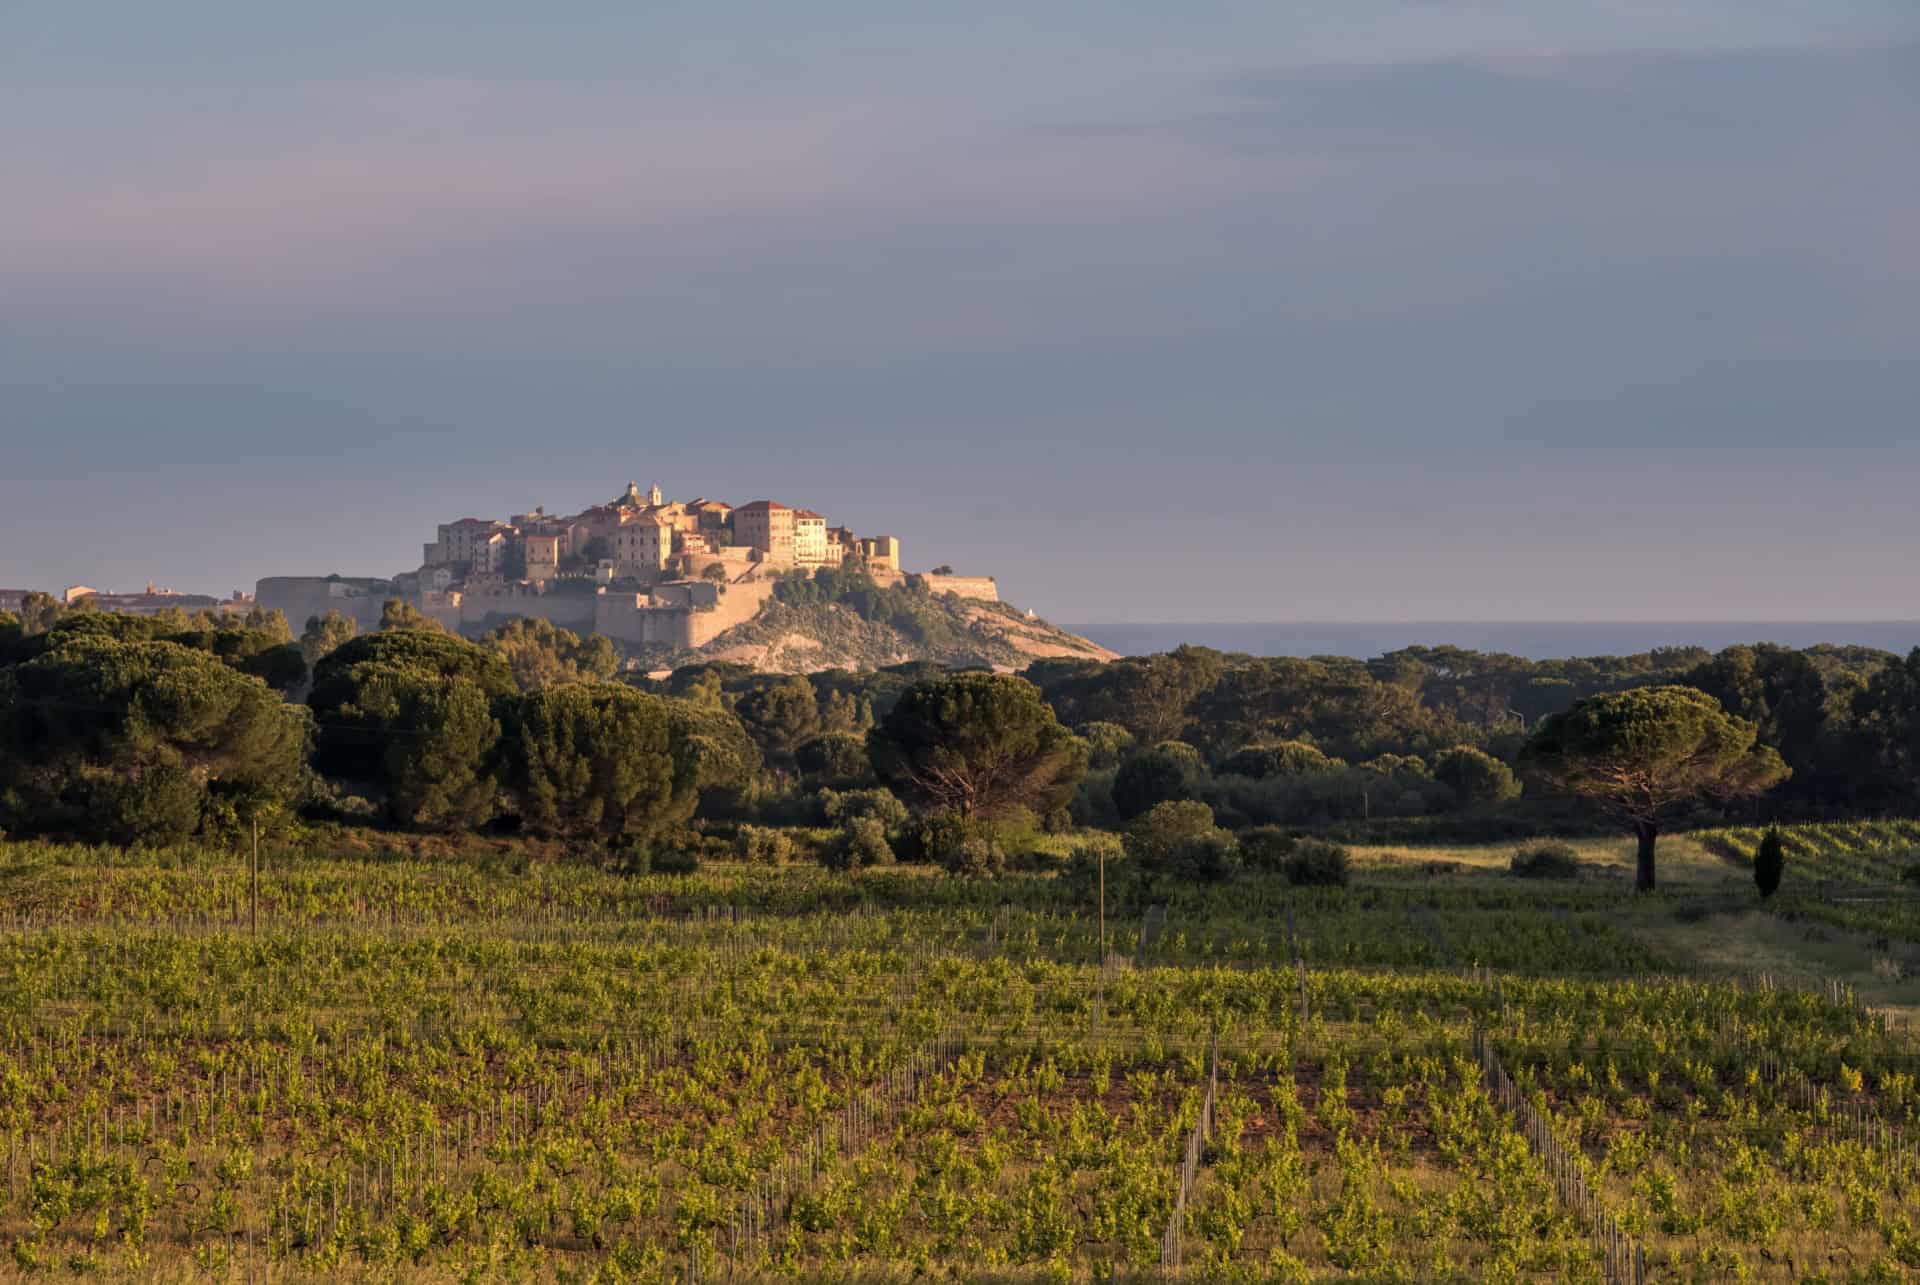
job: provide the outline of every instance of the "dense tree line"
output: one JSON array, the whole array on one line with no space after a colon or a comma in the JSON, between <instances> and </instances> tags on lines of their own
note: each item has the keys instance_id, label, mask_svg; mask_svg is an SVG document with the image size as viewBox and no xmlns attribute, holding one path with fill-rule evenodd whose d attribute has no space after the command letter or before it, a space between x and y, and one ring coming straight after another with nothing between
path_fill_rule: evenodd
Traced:
<instances>
[{"instance_id":1,"label":"dense tree line","mask_svg":"<svg viewBox=\"0 0 1920 1285\"><path fill-rule=\"evenodd\" d=\"M1538 828L1585 801L1628 822L1644 839L1700 807L1782 813L1920 810L1920 649L1905 660L1865 649L1750 647L1541 662L1446 648L1411 648L1369 661L1248 657L1195 648L1113 662L1039 661L1018 677L918 663L793 677L723 663L686 667L658 680L622 673L611 645L536 621L513 621L468 641L414 611L391 610L372 634L333 614L308 621L298 639L278 617L139 618L65 609L50 600L0 620L0 828L147 841L230 828L243 812L281 806L417 829L513 828L610 852L657 842L699 820L749 827L810 826L836 830L831 858L859 867L897 853L989 870L1005 859L1009 829L1087 825L1131 832L1143 817L1182 818L1177 863L1205 870L1225 861L1214 831L1448 819L1462 838ZM1620 779L1607 731L1652 720L1671 751L1634 813L1600 778Z\"/></svg>"},{"instance_id":2,"label":"dense tree line","mask_svg":"<svg viewBox=\"0 0 1920 1285\"><path fill-rule=\"evenodd\" d=\"M1769 806L1782 813L1920 810L1920 650L1906 660L1866 648L1816 647L1803 651L1763 644L1729 648L1716 655L1686 647L1631 656L1541 661L1448 648L1410 648L1365 662L1336 658L1258 658L1191 647L1115 662L1043 661L1026 670L1063 722L1089 736L1096 775L1175 742L1199 752L1198 778L1231 779L1226 805L1250 804L1262 818L1301 822L1499 802L1490 796L1511 789L1482 762L1457 753L1464 746L1510 765L1543 721L1597 695L1674 684L1707 692L1730 714L1756 725L1759 744L1778 753L1790 772L1769 794ZM1151 769L1167 780L1172 768L1160 760ZM1115 802L1128 814L1128 784Z\"/></svg>"},{"instance_id":3,"label":"dense tree line","mask_svg":"<svg viewBox=\"0 0 1920 1285\"><path fill-rule=\"evenodd\" d=\"M409 829L452 830L495 824L615 848L657 838L683 826L702 803L745 794L760 768L757 748L727 711L610 682L592 647L538 630L517 630L477 644L432 628L403 626L359 636L316 620L299 643L243 627L168 631L172 620L74 612L31 634L11 620L0 624L0 829L122 842L162 842L215 832L239 813L291 808L365 816ZM304 703L282 698L289 691L305 691Z\"/></svg>"},{"instance_id":4,"label":"dense tree line","mask_svg":"<svg viewBox=\"0 0 1920 1285\"><path fill-rule=\"evenodd\" d=\"M226 826L292 795L305 768L307 717L248 669L274 649L252 650L249 638L207 638L205 630L159 638L153 621L84 612L56 622L42 633L14 638L0 667L0 830L60 833L113 842L163 842Z\"/></svg>"}]
</instances>

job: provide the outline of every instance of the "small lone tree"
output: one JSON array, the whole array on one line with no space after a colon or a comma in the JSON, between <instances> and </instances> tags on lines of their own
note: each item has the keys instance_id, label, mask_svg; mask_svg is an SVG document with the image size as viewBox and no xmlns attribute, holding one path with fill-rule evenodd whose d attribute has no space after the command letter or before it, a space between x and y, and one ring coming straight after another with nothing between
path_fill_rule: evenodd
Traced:
<instances>
[{"instance_id":1,"label":"small lone tree","mask_svg":"<svg viewBox=\"0 0 1920 1285\"><path fill-rule=\"evenodd\" d=\"M1754 876L1756 885L1763 899L1769 898L1778 890L1783 876L1785 859L1784 840L1777 826L1768 829L1760 844L1754 860Z\"/></svg>"},{"instance_id":2,"label":"small lone tree","mask_svg":"<svg viewBox=\"0 0 1920 1285\"><path fill-rule=\"evenodd\" d=\"M1586 699L1544 721L1522 752L1522 766L1553 788L1594 803L1629 828L1638 840L1636 889L1649 892L1655 887L1655 844L1664 822L1676 809L1703 798L1726 800L1760 794L1790 775L1776 751L1758 744L1755 724L1728 715L1715 699L1695 689L1670 685L1605 694Z\"/></svg>"}]
</instances>

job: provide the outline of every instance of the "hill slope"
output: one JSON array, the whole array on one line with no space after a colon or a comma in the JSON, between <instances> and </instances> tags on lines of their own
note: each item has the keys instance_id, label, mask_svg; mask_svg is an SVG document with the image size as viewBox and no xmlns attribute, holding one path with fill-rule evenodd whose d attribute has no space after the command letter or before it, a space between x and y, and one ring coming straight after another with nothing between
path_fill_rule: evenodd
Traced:
<instances>
[{"instance_id":1,"label":"hill slope","mask_svg":"<svg viewBox=\"0 0 1920 1285\"><path fill-rule=\"evenodd\" d=\"M1117 654L1008 605L898 587L881 589L868 584L829 597L816 594L804 585L778 592L754 618L721 634L704 646L663 658L662 668L722 659L773 671L810 672L831 668L865 669L923 659L951 666L985 666L1016 671L1043 657L1077 657L1095 660L1113 660Z\"/></svg>"}]
</instances>

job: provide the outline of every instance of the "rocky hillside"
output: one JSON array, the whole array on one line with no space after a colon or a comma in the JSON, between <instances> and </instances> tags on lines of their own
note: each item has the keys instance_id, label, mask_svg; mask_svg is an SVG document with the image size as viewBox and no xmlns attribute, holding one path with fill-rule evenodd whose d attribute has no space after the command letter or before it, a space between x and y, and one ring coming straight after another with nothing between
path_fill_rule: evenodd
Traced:
<instances>
[{"instance_id":1,"label":"rocky hillside","mask_svg":"<svg viewBox=\"0 0 1920 1285\"><path fill-rule=\"evenodd\" d=\"M1015 671L1040 658L1067 657L1108 660L1117 654L1004 603L980 601L901 586L882 588L863 580L851 585L783 584L754 618L721 634L704 647L647 660L662 669L717 659L747 664L766 670L802 673L832 668L865 669L926 659L950 666L986 666Z\"/></svg>"}]
</instances>

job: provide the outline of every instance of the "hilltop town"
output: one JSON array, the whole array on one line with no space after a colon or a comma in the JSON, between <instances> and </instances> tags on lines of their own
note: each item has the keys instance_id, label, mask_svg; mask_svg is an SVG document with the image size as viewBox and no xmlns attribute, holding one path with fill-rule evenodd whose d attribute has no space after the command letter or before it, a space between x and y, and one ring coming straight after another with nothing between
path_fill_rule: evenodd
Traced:
<instances>
[{"instance_id":1,"label":"hilltop town","mask_svg":"<svg viewBox=\"0 0 1920 1285\"><path fill-rule=\"evenodd\" d=\"M611 500L565 516L534 509L502 519L467 517L439 524L417 568L387 578L271 577L259 581L254 601L262 611L280 610L294 626L332 611L352 619L361 630L377 628L387 601L398 598L453 631L474 634L517 618L538 617L578 633L602 634L633 655L685 661L717 647L713 654L767 667L920 658L913 640L889 640L887 623L865 620L823 630L833 619L802 607L833 607L832 602L797 603L790 586L818 576L824 585L856 582L883 590L910 589L944 605L962 642L945 651L991 663L1013 656L1066 655L1105 656L1103 649L1002 604L993 578L957 576L944 566L919 575L905 571L898 536L862 536L810 509L763 499L735 506L717 499L667 500L657 484L646 491L631 482ZM965 635L977 636L980 646L969 653Z\"/></svg>"}]
</instances>

